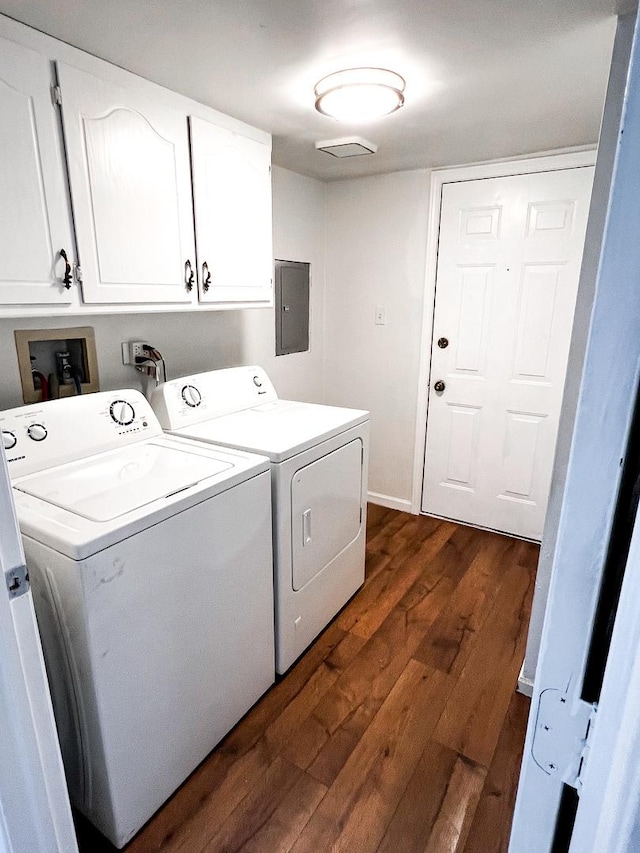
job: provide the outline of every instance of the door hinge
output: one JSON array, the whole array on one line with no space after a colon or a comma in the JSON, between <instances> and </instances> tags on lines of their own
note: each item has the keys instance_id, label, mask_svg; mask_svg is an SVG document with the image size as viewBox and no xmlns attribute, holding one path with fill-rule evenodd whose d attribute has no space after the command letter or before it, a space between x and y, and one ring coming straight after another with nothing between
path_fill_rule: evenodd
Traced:
<instances>
[{"instance_id":1,"label":"door hinge","mask_svg":"<svg viewBox=\"0 0 640 853\"><path fill-rule=\"evenodd\" d=\"M535 730L532 747L532 756L537 765L550 776L557 776L565 783L580 791L597 711L597 705L578 700L571 700L567 694L558 689L545 689L540 694Z\"/></svg>"},{"instance_id":2,"label":"door hinge","mask_svg":"<svg viewBox=\"0 0 640 853\"><path fill-rule=\"evenodd\" d=\"M62 94L61 89L59 85L52 86L53 102L58 105L62 105Z\"/></svg>"},{"instance_id":3,"label":"door hinge","mask_svg":"<svg viewBox=\"0 0 640 853\"><path fill-rule=\"evenodd\" d=\"M9 598L14 599L28 592L30 586L28 572L25 566L19 566L5 572L5 577Z\"/></svg>"}]
</instances>

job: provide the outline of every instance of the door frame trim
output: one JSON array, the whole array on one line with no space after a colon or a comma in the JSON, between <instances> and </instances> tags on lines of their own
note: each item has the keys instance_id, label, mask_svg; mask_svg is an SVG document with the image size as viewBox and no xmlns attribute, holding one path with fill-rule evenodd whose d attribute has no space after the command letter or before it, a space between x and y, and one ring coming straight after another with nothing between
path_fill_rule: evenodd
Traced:
<instances>
[{"instance_id":1,"label":"door frame trim","mask_svg":"<svg viewBox=\"0 0 640 853\"><path fill-rule=\"evenodd\" d=\"M411 513L421 514L428 407L428 385L430 376L439 234L442 191L445 184L450 183L553 171L592 166L596 163L597 147L592 147L560 153L535 155L522 159L502 160L435 170L431 174L428 202L428 224L423 307L417 399Z\"/></svg>"}]
</instances>

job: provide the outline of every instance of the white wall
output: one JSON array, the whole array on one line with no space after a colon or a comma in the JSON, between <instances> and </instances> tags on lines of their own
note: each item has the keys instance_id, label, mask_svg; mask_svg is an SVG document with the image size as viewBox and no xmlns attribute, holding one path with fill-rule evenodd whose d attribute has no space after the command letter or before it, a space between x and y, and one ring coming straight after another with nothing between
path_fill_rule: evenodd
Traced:
<instances>
[{"instance_id":1,"label":"white wall","mask_svg":"<svg viewBox=\"0 0 640 853\"><path fill-rule=\"evenodd\" d=\"M312 275L310 349L307 353L275 357L275 325L273 309L196 313L131 315L0 320L0 409L23 405L13 331L17 329L50 328L84 325L93 326L95 330L101 390L110 390L122 387L142 387L142 376L131 367L122 365L120 342L131 339L145 340L156 346L165 356L169 378L210 369L258 362L267 370L281 396L322 402L323 389L324 263L324 185L314 180L274 166L273 179L274 252L276 258L311 262Z\"/></svg>"},{"instance_id":2,"label":"white wall","mask_svg":"<svg viewBox=\"0 0 640 853\"><path fill-rule=\"evenodd\" d=\"M374 500L408 511L411 501L423 294L424 290L429 181L430 171L420 170L331 183L326 186L326 282L325 391L326 403L364 408L371 411L371 444L369 488ZM386 326L374 325L375 306L386 309Z\"/></svg>"}]
</instances>

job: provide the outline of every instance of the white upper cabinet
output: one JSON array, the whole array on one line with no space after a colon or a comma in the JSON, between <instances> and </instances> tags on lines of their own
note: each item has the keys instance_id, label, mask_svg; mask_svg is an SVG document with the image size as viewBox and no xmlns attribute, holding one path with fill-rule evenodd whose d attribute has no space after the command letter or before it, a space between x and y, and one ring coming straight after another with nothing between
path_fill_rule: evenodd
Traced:
<instances>
[{"instance_id":1,"label":"white upper cabinet","mask_svg":"<svg viewBox=\"0 0 640 853\"><path fill-rule=\"evenodd\" d=\"M273 276L270 146L192 115L190 121L192 165L199 288L199 298L202 303L272 304Z\"/></svg>"},{"instance_id":2,"label":"white upper cabinet","mask_svg":"<svg viewBox=\"0 0 640 853\"><path fill-rule=\"evenodd\" d=\"M195 300L195 275L189 280L195 264L187 118L183 113L138 93L134 87L125 89L58 62L58 78L62 96L62 111L79 259L82 269L83 302L92 304L165 303L189 303Z\"/></svg>"},{"instance_id":3,"label":"white upper cabinet","mask_svg":"<svg viewBox=\"0 0 640 853\"><path fill-rule=\"evenodd\" d=\"M70 274L64 282L66 266L59 252L64 251L71 265L73 261L73 244L65 181L52 96L51 64L44 57L9 40L0 39L0 305L65 305L71 303L73 283Z\"/></svg>"}]
</instances>

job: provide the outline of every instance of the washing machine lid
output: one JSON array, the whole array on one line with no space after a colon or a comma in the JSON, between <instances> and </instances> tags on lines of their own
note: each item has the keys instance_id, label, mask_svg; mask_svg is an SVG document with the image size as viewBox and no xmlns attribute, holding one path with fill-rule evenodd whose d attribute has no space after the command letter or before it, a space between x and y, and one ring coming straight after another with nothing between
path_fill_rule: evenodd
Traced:
<instances>
[{"instance_id":1,"label":"washing machine lid","mask_svg":"<svg viewBox=\"0 0 640 853\"><path fill-rule=\"evenodd\" d=\"M281 462L355 426L366 422L369 418L368 411L283 400L278 399L255 407L191 425L174 432L179 435L265 455L273 462Z\"/></svg>"},{"instance_id":2,"label":"washing machine lid","mask_svg":"<svg viewBox=\"0 0 640 853\"><path fill-rule=\"evenodd\" d=\"M17 490L91 521L108 522L161 499L175 494L232 468L232 462L208 457L198 452L197 446L190 448L171 447L159 442L152 441L104 453L88 459L81 460L38 474L14 485Z\"/></svg>"}]
</instances>

